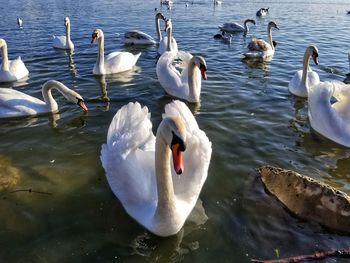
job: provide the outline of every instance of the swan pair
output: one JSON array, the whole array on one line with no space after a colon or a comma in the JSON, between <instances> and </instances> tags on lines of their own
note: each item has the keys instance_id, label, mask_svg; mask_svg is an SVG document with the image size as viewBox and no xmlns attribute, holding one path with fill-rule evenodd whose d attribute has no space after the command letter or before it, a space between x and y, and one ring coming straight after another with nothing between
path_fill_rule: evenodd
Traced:
<instances>
[{"instance_id":1,"label":"swan pair","mask_svg":"<svg viewBox=\"0 0 350 263\"><path fill-rule=\"evenodd\" d=\"M65 17L64 20L64 24L66 31L66 35L64 36L53 36L53 47L60 49L71 50L73 51L74 49L74 45L72 41L71 42L70 31L70 21L69 17Z\"/></svg>"},{"instance_id":2,"label":"swan pair","mask_svg":"<svg viewBox=\"0 0 350 263\"><path fill-rule=\"evenodd\" d=\"M135 65L141 54L139 53L135 55L129 52L122 52L118 51L110 53L105 58L104 53L104 35L102 29L95 29L92 35L91 43L94 43L97 39L98 43L98 54L96 62L93 69L93 75L101 75L118 73L130 70Z\"/></svg>"},{"instance_id":3,"label":"swan pair","mask_svg":"<svg viewBox=\"0 0 350 263\"><path fill-rule=\"evenodd\" d=\"M88 110L84 103L83 98L76 92L70 89L60 82L54 80L50 80L45 83L42 88L42 94L44 101L31 96L19 91L9 88L0 88L0 118L5 118L25 116L37 115L50 112L54 113L58 111L58 106L52 95L52 89L56 89L69 101L80 106L83 110L87 111Z\"/></svg>"},{"instance_id":4,"label":"swan pair","mask_svg":"<svg viewBox=\"0 0 350 263\"><path fill-rule=\"evenodd\" d=\"M9 60L8 57L7 44L5 40L0 38L0 45L2 58L2 62L0 70L0 82L7 82L16 81L28 76L29 72L24 63L21 59L21 57L16 58L18 59L13 60Z\"/></svg>"},{"instance_id":5,"label":"swan pair","mask_svg":"<svg viewBox=\"0 0 350 263\"><path fill-rule=\"evenodd\" d=\"M157 36L158 37L157 41L152 37L149 35L143 32L136 30L134 30L126 32L122 38L122 42L125 44L132 45L153 45L160 42L162 38L161 32L160 29L160 21L161 19L165 21L166 20L162 13L157 13L155 17L156 28Z\"/></svg>"},{"instance_id":6,"label":"swan pair","mask_svg":"<svg viewBox=\"0 0 350 263\"><path fill-rule=\"evenodd\" d=\"M249 27L246 25L249 23L256 24L255 20L251 19L246 19L244 22L243 26L236 22L230 23L224 23L223 25L219 26L220 30L230 33L243 32L245 33L243 34L247 34L248 30L249 32Z\"/></svg>"},{"instance_id":7,"label":"swan pair","mask_svg":"<svg viewBox=\"0 0 350 263\"><path fill-rule=\"evenodd\" d=\"M308 64L309 58L312 57L315 63L318 64L318 49L314 46L309 46L305 52L303 62L303 70L296 72L289 84L289 88L290 92L298 96L307 97L308 101L308 115L311 127L316 131L331 140L346 147L350 147L350 86L338 81L333 81L321 82L317 73L312 71ZM335 103L331 104L332 97L336 99Z\"/></svg>"},{"instance_id":8,"label":"swan pair","mask_svg":"<svg viewBox=\"0 0 350 263\"><path fill-rule=\"evenodd\" d=\"M267 42L262 39L253 38L247 47L248 51L243 54L246 58L255 58L266 59L274 55L276 43L272 39L272 29L274 28L278 30L279 29L275 22L272 21L268 23L267 30L268 38L268 42Z\"/></svg>"},{"instance_id":9,"label":"swan pair","mask_svg":"<svg viewBox=\"0 0 350 263\"><path fill-rule=\"evenodd\" d=\"M204 132L200 128L191 112L183 102L175 101L165 106L165 113L155 136L152 131L152 125L147 107L143 107L138 103L130 103L122 107L115 115L109 127L106 144L102 145L101 156L101 161L105 171L108 182L112 191L121 202L126 212L140 224L153 233L160 236L170 236L179 232L196 203L201 190L207 176L212 150L211 143Z\"/></svg>"}]
</instances>

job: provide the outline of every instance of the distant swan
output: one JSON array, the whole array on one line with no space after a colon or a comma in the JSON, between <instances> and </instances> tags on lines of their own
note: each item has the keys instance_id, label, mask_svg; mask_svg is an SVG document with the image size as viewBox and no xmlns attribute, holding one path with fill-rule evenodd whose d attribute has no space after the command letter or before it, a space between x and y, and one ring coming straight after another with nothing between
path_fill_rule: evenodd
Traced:
<instances>
[{"instance_id":1,"label":"distant swan","mask_svg":"<svg viewBox=\"0 0 350 263\"><path fill-rule=\"evenodd\" d=\"M156 70L158 79L161 85L168 94L175 97L192 102L200 102L201 84L201 79L207 79L206 73L207 69L206 62L204 58L200 56L192 56L191 54L183 52L179 52L169 51L171 52L166 52L158 59ZM181 73L175 68L172 64L179 54L183 54L187 56L183 60L183 69Z\"/></svg>"},{"instance_id":2,"label":"distant swan","mask_svg":"<svg viewBox=\"0 0 350 263\"><path fill-rule=\"evenodd\" d=\"M56 89L69 101L80 106L83 110L87 111L88 110L84 103L83 98L76 92L66 87L65 85L58 81L50 80L45 83L42 87L42 94L44 101L31 96L19 91L9 88L0 88L0 118L4 118L37 115L50 112L58 112L58 106L51 93L51 89Z\"/></svg>"},{"instance_id":3,"label":"distant swan","mask_svg":"<svg viewBox=\"0 0 350 263\"><path fill-rule=\"evenodd\" d=\"M339 81L334 81L328 82L321 82L317 85L308 88L308 114L310 123L312 128L327 138L347 147L350 147L350 85L347 85ZM336 102L331 105L331 97L336 98Z\"/></svg>"},{"instance_id":4,"label":"distant swan","mask_svg":"<svg viewBox=\"0 0 350 263\"><path fill-rule=\"evenodd\" d=\"M0 38L0 45L2 56L2 62L0 70L0 82L9 82L19 80L27 76L28 76L29 72L25 65L21 59L21 57L16 58L18 59L13 60L9 60L8 57L7 45L5 40Z\"/></svg>"},{"instance_id":5,"label":"distant swan","mask_svg":"<svg viewBox=\"0 0 350 263\"><path fill-rule=\"evenodd\" d=\"M290 92L295 95L298 96L303 97L307 97L308 95L308 88L306 87L312 87L320 83L320 78L316 72L312 71L311 67L309 67L309 61L310 57L312 57L314 61L315 64L318 65L318 50L316 46L309 46L306 50L304 55L303 64L303 69L296 72L290 82L288 87Z\"/></svg>"},{"instance_id":6,"label":"distant swan","mask_svg":"<svg viewBox=\"0 0 350 263\"><path fill-rule=\"evenodd\" d=\"M18 17L17 19L17 23L20 28L21 28L23 24L23 20L22 19Z\"/></svg>"},{"instance_id":7,"label":"distant swan","mask_svg":"<svg viewBox=\"0 0 350 263\"><path fill-rule=\"evenodd\" d=\"M139 103L129 103L118 110L109 127L107 137L107 143L102 145L101 160L110 188L119 200L128 214L140 224L153 233L160 236L170 236L179 232L196 203L203 185L207 178L212 150L211 143L204 132L199 127L192 113L184 103L179 101L175 101L165 106L165 113L159 126L155 137L152 131L152 123L150 119L150 113L146 107L142 107Z\"/></svg>"},{"instance_id":8,"label":"distant swan","mask_svg":"<svg viewBox=\"0 0 350 263\"><path fill-rule=\"evenodd\" d=\"M53 36L53 47L60 49L73 50L74 50L74 45L70 37L70 21L69 17L65 17L64 21L64 25L66 29L66 35L64 36Z\"/></svg>"},{"instance_id":9,"label":"distant swan","mask_svg":"<svg viewBox=\"0 0 350 263\"><path fill-rule=\"evenodd\" d=\"M233 23L225 23L218 27L223 31L225 31L230 33L239 32L243 32L247 33L249 30L247 23L251 23L255 25L255 20L251 19L246 19L243 26L235 22Z\"/></svg>"},{"instance_id":10,"label":"distant swan","mask_svg":"<svg viewBox=\"0 0 350 263\"><path fill-rule=\"evenodd\" d=\"M102 29L95 29L92 35L91 44L98 40L98 54L97 59L95 65L93 69L93 75L99 75L112 74L126 71L131 69L136 63L141 54L141 53L134 55L129 52L118 52L120 51L113 52L104 57L104 35Z\"/></svg>"},{"instance_id":11,"label":"distant swan","mask_svg":"<svg viewBox=\"0 0 350 263\"><path fill-rule=\"evenodd\" d=\"M130 31L125 33L122 39L123 44L138 45L153 45L160 42L162 38L161 32L160 29L160 19L165 20L165 17L161 14L163 13L157 13L155 18L156 26L156 30L158 38L158 41L154 40L154 38L147 34L143 32L136 30Z\"/></svg>"},{"instance_id":12,"label":"distant swan","mask_svg":"<svg viewBox=\"0 0 350 263\"><path fill-rule=\"evenodd\" d=\"M256 16L261 17L263 17L267 15L268 13L269 8L261 8L256 12Z\"/></svg>"},{"instance_id":13,"label":"distant swan","mask_svg":"<svg viewBox=\"0 0 350 263\"><path fill-rule=\"evenodd\" d=\"M249 44L248 45L248 51L243 54L245 57L250 58L260 58L265 59L273 55L275 50L275 43L272 39L272 28L274 28L279 29L275 22L272 21L268 23L267 31L268 35L268 40L269 42L264 41L263 39L259 39L253 38Z\"/></svg>"},{"instance_id":14,"label":"distant swan","mask_svg":"<svg viewBox=\"0 0 350 263\"><path fill-rule=\"evenodd\" d=\"M178 51L178 48L177 43L174 37L172 37L172 23L171 19L167 19L166 22L165 31L167 32L167 36L163 37L159 43L158 52L159 55L163 54L167 49L168 45L170 49L172 51ZM168 39L172 40L169 43ZM170 43L170 47L169 45Z\"/></svg>"}]
</instances>

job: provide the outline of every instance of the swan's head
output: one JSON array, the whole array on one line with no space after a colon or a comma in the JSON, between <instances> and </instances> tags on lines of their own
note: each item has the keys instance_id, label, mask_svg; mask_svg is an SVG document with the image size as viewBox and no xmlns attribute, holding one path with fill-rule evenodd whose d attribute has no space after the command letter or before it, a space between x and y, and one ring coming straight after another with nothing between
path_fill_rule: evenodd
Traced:
<instances>
[{"instance_id":1,"label":"swan's head","mask_svg":"<svg viewBox=\"0 0 350 263\"><path fill-rule=\"evenodd\" d=\"M164 20L166 21L165 26L165 30L164 31L166 32L171 29L172 29L172 23L171 19L167 19L169 20Z\"/></svg>"},{"instance_id":2,"label":"swan's head","mask_svg":"<svg viewBox=\"0 0 350 263\"><path fill-rule=\"evenodd\" d=\"M156 14L156 19L161 19L165 21L166 21L166 19L163 14L159 12L159 13Z\"/></svg>"},{"instance_id":3,"label":"swan's head","mask_svg":"<svg viewBox=\"0 0 350 263\"><path fill-rule=\"evenodd\" d=\"M70 21L69 17L65 17L64 19L64 23L65 27L68 27L69 23L70 25Z\"/></svg>"},{"instance_id":4,"label":"swan's head","mask_svg":"<svg viewBox=\"0 0 350 263\"><path fill-rule=\"evenodd\" d=\"M274 21L270 21L268 25L268 28L274 28L278 30L279 30L279 28L275 22Z\"/></svg>"},{"instance_id":5,"label":"swan's head","mask_svg":"<svg viewBox=\"0 0 350 263\"><path fill-rule=\"evenodd\" d=\"M88 109L85 104L84 101L84 100L81 95L73 90L69 89L66 92L62 93L65 98L72 103L76 104L80 107L85 111L88 111Z\"/></svg>"},{"instance_id":6,"label":"swan's head","mask_svg":"<svg viewBox=\"0 0 350 263\"><path fill-rule=\"evenodd\" d=\"M95 29L93 33L92 32L91 44L93 43L98 39L102 37L103 37L103 31L100 29Z\"/></svg>"},{"instance_id":7,"label":"swan's head","mask_svg":"<svg viewBox=\"0 0 350 263\"><path fill-rule=\"evenodd\" d=\"M186 151L186 127L184 122L182 118L178 117L168 117L164 119L160 125L161 133L162 134L166 144L170 146L175 172L178 174L182 174L184 171L182 152Z\"/></svg>"},{"instance_id":8,"label":"swan's head","mask_svg":"<svg viewBox=\"0 0 350 263\"><path fill-rule=\"evenodd\" d=\"M2 47L7 45L5 40L0 38L0 48L2 48Z\"/></svg>"},{"instance_id":9,"label":"swan's head","mask_svg":"<svg viewBox=\"0 0 350 263\"><path fill-rule=\"evenodd\" d=\"M306 53L311 57L312 57L315 64L318 65L318 50L316 46L310 46L306 49Z\"/></svg>"},{"instance_id":10,"label":"swan's head","mask_svg":"<svg viewBox=\"0 0 350 263\"><path fill-rule=\"evenodd\" d=\"M200 70L202 78L205 80L207 79L207 77L206 73L207 69L206 62L204 58L200 56L195 56L191 59L191 63L195 63L193 64L198 67Z\"/></svg>"}]
</instances>

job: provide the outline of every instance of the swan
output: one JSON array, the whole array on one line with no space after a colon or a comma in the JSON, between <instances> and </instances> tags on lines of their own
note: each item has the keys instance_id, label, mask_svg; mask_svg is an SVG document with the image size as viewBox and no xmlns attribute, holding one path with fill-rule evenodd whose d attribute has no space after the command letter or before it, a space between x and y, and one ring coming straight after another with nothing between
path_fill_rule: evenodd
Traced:
<instances>
[{"instance_id":1,"label":"swan","mask_svg":"<svg viewBox=\"0 0 350 263\"><path fill-rule=\"evenodd\" d=\"M13 60L9 60L8 57L7 45L5 40L0 38L0 45L2 56L2 62L0 70L0 82L9 82L19 80L27 76L28 76L29 72L24 63L21 59L21 57L16 58L18 59Z\"/></svg>"},{"instance_id":2,"label":"swan","mask_svg":"<svg viewBox=\"0 0 350 263\"><path fill-rule=\"evenodd\" d=\"M192 113L184 103L179 101L173 101L165 106L165 113L156 133L156 138L153 134L149 111L146 106L142 107L138 102L125 105L116 113L108 129L107 143L102 145L101 160L110 188L122 204L127 213L140 224L153 233L159 236L169 236L178 233L181 229L196 203L202 187L206 179L212 151L211 143L204 132L199 127Z\"/></svg>"},{"instance_id":3,"label":"swan","mask_svg":"<svg viewBox=\"0 0 350 263\"><path fill-rule=\"evenodd\" d=\"M214 35L213 38L219 40L223 40L224 42L231 43L232 37L232 35L231 34L227 34L225 31L221 31L221 32Z\"/></svg>"},{"instance_id":4,"label":"swan","mask_svg":"<svg viewBox=\"0 0 350 263\"><path fill-rule=\"evenodd\" d=\"M214 0L214 5L221 5L222 3L222 1L216 0Z\"/></svg>"},{"instance_id":5,"label":"swan","mask_svg":"<svg viewBox=\"0 0 350 263\"><path fill-rule=\"evenodd\" d=\"M167 32L167 36L166 36L163 38L161 40L159 44L158 50L158 54L161 55L165 52L166 52L168 46L169 46L171 51L178 51L178 48L177 43L174 37L172 37L172 23L171 19L167 19L166 22L165 31ZM171 40L169 43L168 39L172 39Z\"/></svg>"},{"instance_id":6,"label":"swan","mask_svg":"<svg viewBox=\"0 0 350 263\"><path fill-rule=\"evenodd\" d=\"M64 20L64 25L66 29L66 35L64 36L53 36L53 47L60 49L73 50L74 50L74 45L70 37L70 21L69 17L65 17Z\"/></svg>"},{"instance_id":7,"label":"swan","mask_svg":"<svg viewBox=\"0 0 350 263\"><path fill-rule=\"evenodd\" d=\"M261 17L263 17L267 15L268 13L269 8L261 8L256 12L256 16Z\"/></svg>"},{"instance_id":8,"label":"swan","mask_svg":"<svg viewBox=\"0 0 350 263\"><path fill-rule=\"evenodd\" d=\"M273 55L275 50L276 43L272 39L272 28L274 28L279 29L275 22L272 21L268 23L267 31L268 35L268 39L269 43L261 39L259 39L253 38L247 47L248 51L243 54L245 57L250 58L260 58L265 59Z\"/></svg>"},{"instance_id":9,"label":"swan","mask_svg":"<svg viewBox=\"0 0 350 263\"><path fill-rule=\"evenodd\" d=\"M121 52L119 51L113 52L104 57L104 35L102 29L95 29L92 35L91 44L98 40L98 49L99 47L97 59L95 65L93 69L93 75L99 75L112 74L126 71L131 69L136 63L141 54L139 53L135 55L129 52Z\"/></svg>"},{"instance_id":10,"label":"swan","mask_svg":"<svg viewBox=\"0 0 350 263\"><path fill-rule=\"evenodd\" d=\"M306 50L304 54L303 63L303 69L296 72L290 82L288 87L290 92L296 96L305 97L305 99L308 95L307 86L309 87L317 85L320 81L320 79L317 73L313 71L312 70L310 66L309 68L309 61L310 57L312 57L314 61L315 64L318 65L318 50L316 46L309 46Z\"/></svg>"},{"instance_id":11,"label":"swan","mask_svg":"<svg viewBox=\"0 0 350 263\"><path fill-rule=\"evenodd\" d=\"M62 83L54 80L46 81L42 88L42 94L44 101L31 96L19 91L9 88L4 88L0 89L0 118L4 118L37 115L50 112L58 112L58 106L51 93L52 89L56 89L69 101L80 106L83 110L87 111L88 110L84 103L83 98L76 92L72 90L67 87Z\"/></svg>"},{"instance_id":12,"label":"swan","mask_svg":"<svg viewBox=\"0 0 350 263\"><path fill-rule=\"evenodd\" d=\"M350 147L350 85L347 85L339 81L327 81L325 82L321 82L317 85L308 87L308 114L311 127L316 131L331 140L346 147ZM336 98L336 102L331 105L331 97Z\"/></svg>"},{"instance_id":13,"label":"swan","mask_svg":"<svg viewBox=\"0 0 350 263\"><path fill-rule=\"evenodd\" d=\"M160 29L160 19L164 20L165 22L165 18L162 13L157 13L155 17L157 35L158 37L158 41L154 40L151 36L143 32L136 30L130 31L125 33L122 39L123 44L138 45L153 45L160 42L162 38L161 32Z\"/></svg>"},{"instance_id":14,"label":"swan","mask_svg":"<svg viewBox=\"0 0 350 263\"><path fill-rule=\"evenodd\" d=\"M255 20L251 19L246 19L243 26L235 22L233 23L225 23L218 27L223 31L225 31L230 33L239 32L243 32L246 34L249 30L247 23L251 23L255 25L256 24Z\"/></svg>"},{"instance_id":15,"label":"swan","mask_svg":"<svg viewBox=\"0 0 350 263\"><path fill-rule=\"evenodd\" d=\"M17 19L17 23L20 28L22 28L23 22L23 20L22 19L18 17Z\"/></svg>"},{"instance_id":16,"label":"swan","mask_svg":"<svg viewBox=\"0 0 350 263\"><path fill-rule=\"evenodd\" d=\"M206 62L204 58L200 56L193 56L189 53L183 52L167 51L160 57L157 63L156 70L157 76L160 83L166 92L172 96L191 102L200 102L201 84L201 77L205 80L207 79L206 73L207 69ZM179 57L183 60L183 69L181 73L171 64L175 61L173 60Z\"/></svg>"}]
</instances>

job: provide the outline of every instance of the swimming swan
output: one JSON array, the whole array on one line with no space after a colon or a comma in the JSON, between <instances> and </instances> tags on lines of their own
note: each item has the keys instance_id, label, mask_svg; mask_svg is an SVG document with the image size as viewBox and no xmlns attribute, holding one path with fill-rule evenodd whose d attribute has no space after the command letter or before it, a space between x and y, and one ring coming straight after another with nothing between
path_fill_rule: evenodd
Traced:
<instances>
[{"instance_id":1,"label":"swimming swan","mask_svg":"<svg viewBox=\"0 0 350 263\"><path fill-rule=\"evenodd\" d=\"M260 17L264 17L268 14L269 8L261 8L256 12L256 16Z\"/></svg>"},{"instance_id":2,"label":"swimming swan","mask_svg":"<svg viewBox=\"0 0 350 263\"><path fill-rule=\"evenodd\" d=\"M0 70L0 82L9 82L19 80L25 77L30 73L21 59L21 57L16 58L18 59L13 60L9 60L8 57L7 45L5 40L0 38L0 45L2 56L2 62Z\"/></svg>"},{"instance_id":3,"label":"swimming swan","mask_svg":"<svg viewBox=\"0 0 350 263\"><path fill-rule=\"evenodd\" d=\"M246 19L244 22L243 26L235 22L233 23L225 23L218 27L223 31L225 31L231 33L239 32L243 32L246 34L249 30L247 23L251 23L255 25L255 20L251 19Z\"/></svg>"},{"instance_id":4,"label":"swimming swan","mask_svg":"<svg viewBox=\"0 0 350 263\"><path fill-rule=\"evenodd\" d=\"M200 102L201 84L201 79L202 77L205 81L207 77L206 74L207 69L206 62L204 58L200 56L192 56L190 53L169 51L163 54L159 59L157 63L156 70L158 79L161 85L168 94L175 97L192 102ZM181 58L181 54L186 54L186 58L182 57L183 61L183 69L181 73L172 65L173 61L178 57Z\"/></svg>"},{"instance_id":5,"label":"swimming swan","mask_svg":"<svg viewBox=\"0 0 350 263\"><path fill-rule=\"evenodd\" d=\"M339 81L321 82L317 85L308 88L308 114L311 127L319 133L331 140L346 147L350 147L350 85L347 85ZM331 105L331 97L336 98L336 102Z\"/></svg>"},{"instance_id":6,"label":"swimming swan","mask_svg":"<svg viewBox=\"0 0 350 263\"><path fill-rule=\"evenodd\" d=\"M163 55L162 54L167 51L167 47L169 46L171 51L178 51L178 48L177 43L174 37L172 37L172 23L171 19L167 19L166 22L165 31L167 32L167 36L163 37L159 43L158 52L159 55ZM171 40L169 43L168 39L172 39Z\"/></svg>"},{"instance_id":7,"label":"swimming swan","mask_svg":"<svg viewBox=\"0 0 350 263\"><path fill-rule=\"evenodd\" d=\"M273 55L275 50L275 43L272 39L272 28L274 28L279 29L275 22L272 21L268 23L267 31L268 35L268 39L269 43L265 41L262 39L253 38L247 47L248 51L243 54L246 58L260 58L265 59Z\"/></svg>"},{"instance_id":8,"label":"swimming swan","mask_svg":"<svg viewBox=\"0 0 350 263\"><path fill-rule=\"evenodd\" d=\"M95 29L92 35L91 44L98 40L98 54L96 62L93 69L93 75L99 75L112 74L126 71L131 69L136 63L141 54L139 53L135 55L129 52L121 52L119 51L113 52L104 57L104 35L102 29Z\"/></svg>"},{"instance_id":9,"label":"swimming swan","mask_svg":"<svg viewBox=\"0 0 350 263\"><path fill-rule=\"evenodd\" d=\"M51 112L58 112L58 106L51 93L52 89L56 89L69 101L80 106L83 110L87 111L88 110L84 103L83 98L76 92L70 89L60 82L55 80L51 80L46 82L42 87L42 94L44 101L31 96L19 91L9 88L4 88L0 89L0 118L4 118L36 115Z\"/></svg>"},{"instance_id":10,"label":"swimming swan","mask_svg":"<svg viewBox=\"0 0 350 263\"><path fill-rule=\"evenodd\" d=\"M74 45L70 37L70 21L69 17L65 17L64 21L64 25L66 29L66 35L64 36L53 36L53 47L60 49L73 50L74 50Z\"/></svg>"},{"instance_id":11,"label":"swimming swan","mask_svg":"<svg viewBox=\"0 0 350 263\"><path fill-rule=\"evenodd\" d=\"M309 46L306 50L304 54L303 63L303 69L296 72L290 82L288 87L290 92L295 95L298 96L307 98L308 94L308 90L307 86L309 87L317 85L320 81L320 79L317 73L313 71L312 70L310 66L309 68L309 61L310 57L312 57L314 61L315 64L318 65L318 50L316 46Z\"/></svg>"},{"instance_id":12,"label":"swimming swan","mask_svg":"<svg viewBox=\"0 0 350 263\"><path fill-rule=\"evenodd\" d=\"M155 18L156 26L156 30L158 38L157 41L155 40L149 35L143 32L136 30L129 31L125 33L122 39L123 44L136 45L153 45L160 42L162 38L161 32L160 29L160 19L164 20L165 22L165 18L162 13L157 13Z\"/></svg>"},{"instance_id":13,"label":"swimming swan","mask_svg":"<svg viewBox=\"0 0 350 263\"><path fill-rule=\"evenodd\" d=\"M192 113L184 103L179 101L175 101L165 106L165 113L156 133L156 138L153 134L149 111L146 106L142 108L138 102L125 105L115 115L108 129L107 143L102 145L101 160L110 188L122 204L127 213L140 224L153 233L160 236L168 236L176 234L181 229L196 203L201 190L207 176L212 150L211 143L204 132L199 127Z\"/></svg>"}]
</instances>

